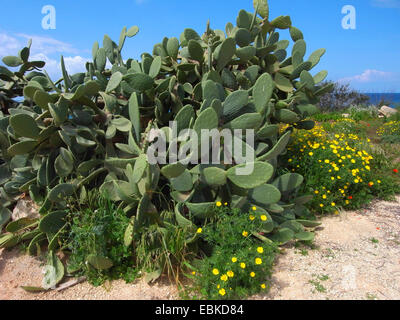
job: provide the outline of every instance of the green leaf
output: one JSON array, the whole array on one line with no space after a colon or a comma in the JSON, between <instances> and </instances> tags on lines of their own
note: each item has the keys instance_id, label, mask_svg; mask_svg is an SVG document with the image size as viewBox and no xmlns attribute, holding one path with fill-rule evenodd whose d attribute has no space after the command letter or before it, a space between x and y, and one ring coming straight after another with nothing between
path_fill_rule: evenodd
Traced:
<instances>
[{"instance_id":1,"label":"green leaf","mask_svg":"<svg viewBox=\"0 0 400 320\"><path fill-rule=\"evenodd\" d=\"M288 173L286 174L281 176L276 179L272 184L276 187L282 192L286 192L285 193L293 191L299 187L303 183L304 179L300 174L294 173Z\"/></svg>"},{"instance_id":2,"label":"green leaf","mask_svg":"<svg viewBox=\"0 0 400 320\"><path fill-rule=\"evenodd\" d=\"M175 178L170 179L172 188L175 190L182 192L190 191L192 188L193 187L192 176L188 170L185 170L181 175Z\"/></svg>"},{"instance_id":3,"label":"green leaf","mask_svg":"<svg viewBox=\"0 0 400 320\"><path fill-rule=\"evenodd\" d=\"M280 73L278 71L275 76L275 83L277 88L284 92L291 93L294 89L292 84L290 80Z\"/></svg>"},{"instance_id":4,"label":"green leaf","mask_svg":"<svg viewBox=\"0 0 400 320\"><path fill-rule=\"evenodd\" d=\"M258 113L247 113L245 114L240 116L236 118L224 126L225 127L233 130L238 129L246 130L247 129L253 129L257 130L259 127L262 121L262 116Z\"/></svg>"},{"instance_id":5,"label":"green leaf","mask_svg":"<svg viewBox=\"0 0 400 320\"><path fill-rule=\"evenodd\" d=\"M297 28L296 28L292 26L290 28L290 34L293 41L295 42L299 40L304 39L303 33Z\"/></svg>"},{"instance_id":6,"label":"green leaf","mask_svg":"<svg viewBox=\"0 0 400 320\"><path fill-rule=\"evenodd\" d=\"M20 113L22 114L16 114L10 117L10 118L9 122L15 133L23 137L31 138L33 139L37 139L39 135L40 131L40 130L35 121L32 117L26 114Z\"/></svg>"},{"instance_id":7,"label":"green leaf","mask_svg":"<svg viewBox=\"0 0 400 320\"><path fill-rule=\"evenodd\" d=\"M253 0L254 9L258 9L257 11L260 16L266 20L268 20L269 16L269 8L268 1L266 0Z\"/></svg>"},{"instance_id":8,"label":"green leaf","mask_svg":"<svg viewBox=\"0 0 400 320\"><path fill-rule=\"evenodd\" d=\"M8 154L11 156L22 155L27 154L34 150L37 145L37 141L33 140L27 140L25 141L19 142L15 144L14 144L7 149Z\"/></svg>"},{"instance_id":9,"label":"green leaf","mask_svg":"<svg viewBox=\"0 0 400 320\"><path fill-rule=\"evenodd\" d=\"M130 38L134 37L139 31L139 28L137 26L133 26L126 32L126 36Z\"/></svg>"},{"instance_id":10,"label":"green leaf","mask_svg":"<svg viewBox=\"0 0 400 320\"><path fill-rule=\"evenodd\" d=\"M272 185L268 184L264 184L255 188L249 192L249 197L257 204L265 206L277 203L281 198L281 193L277 188Z\"/></svg>"},{"instance_id":11,"label":"green leaf","mask_svg":"<svg viewBox=\"0 0 400 320\"><path fill-rule=\"evenodd\" d=\"M68 214L66 211L61 210L59 211L52 212L43 217L40 221L39 226L40 231L45 232L43 233L54 235L67 223L66 218Z\"/></svg>"},{"instance_id":12,"label":"green leaf","mask_svg":"<svg viewBox=\"0 0 400 320\"><path fill-rule=\"evenodd\" d=\"M269 73L264 73L263 75L259 77L255 84L253 89L253 93L254 103L258 112L261 112L266 109L271 98L275 86L274 82L272 78Z\"/></svg>"},{"instance_id":13,"label":"green leaf","mask_svg":"<svg viewBox=\"0 0 400 320\"><path fill-rule=\"evenodd\" d=\"M4 64L10 67L17 67L23 64L24 63L22 59L18 57L14 56L6 56L1 60L5 63Z\"/></svg>"},{"instance_id":14,"label":"green leaf","mask_svg":"<svg viewBox=\"0 0 400 320\"><path fill-rule=\"evenodd\" d=\"M176 59L178 55L179 49L179 41L176 37L168 39L167 45L167 49L168 55L174 59Z\"/></svg>"},{"instance_id":15,"label":"green leaf","mask_svg":"<svg viewBox=\"0 0 400 320\"><path fill-rule=\"evenodd\" d=\"M64 148L60 148L60 154L57 158L54 165L56 171L59 176L63 177L67 177L73 170L74 165L74 161L73 154L68 150Z\"/></svg>"},{"instance_id":16,"label":"green leaf","mask_svg":"<svg viewBox=\"0 0 400 320\"><path fill-rule=\"evenodd\" d=\"M257 187L267 182L272 176L274 171L273 167L268 163L258 162L251 163L241 164L231 168L227 172L227 177L237 186L244 189L252 189ZM247 166L251 165L255 166L251 172L243 172L243 169ZM246 169L250 171L250 168Z\"/></svg>"},{"instance_id":17,"label":"green leaf","mask_svg":"<svg viewBox=\"0 0 400 320\"><path fill-rule=\"evenodd\" d=\"M203 62L204 58L204 51L202 47L197 40L190 40L188 44L188 47L189 53L192 59L193 59L200 62L200 63Z\"/></svg>"},{"instance_id":18,"label":"green leaf","mask_svg":"<svg viewBox=\"0 0 400 320\"><path fill-rule=\"evenodd\" d=\"M70 184L63 183L56 186L50 191L48 195L48 199L53 202L59 202L59 201L64 199L69 196L73 195L75 191L75 189L74 185Z\"/></svg>"},{"instance_id":19,"label":"green leaf","mask_svg":"<svg viewBox=\"0 0 400 320\"><path fill-rule=\"evenodd\" d=\"M291 20L289 16L280 16L270 22L271 26L272 26L279 29L286 29L290 28L292 24Z\"/></svg>"},{"instance_id":20,"label":"green leaf","mask_svg":"<svg viewBox=\"0 0 400 320\"><path fill-rule=\"evenodd\" d=\"M107 57L106 56L106 52L104 48L100 48L97 52L95 61L97 70L101 72L104 70L106 65L106 61Z\"/></svg>"},{"instance_id":21,"label":"green leaf","mask_svg":"<svg viewBox=\"0 0 400 320\"><path fill-rule=\"evenodd\" d=\"M224 170L220 168L216 167L207 167L209 168L205 168L202 172L202 177L204 178L204 182L209 185L213 187L216 187L225 185L227 181L227 172Z\"/></svg>"},{"instance_id":22,"label":"green leaf","mask_svg":"<svg viewBox=\"0 0 400 320\"><path fill-rule=\"evenodd\" d=\"M164 166L161 170L161 172L166 178L170 179L175 178L181 175L186 169L186 165L184 165L179 162L171 164Z\"/></svg>"},{"instance_id":23,"label":"green leaf","mask_svg":"<svg viewBox=\"0 0 400 320\"><path fill-rule=\"evenodd\" d=\"M117 88L120 84L122 80L123 76L121 72L115 72L111 77L109 81L105 91L106 93L110 93Z\"/></svg>"},{"instance_id":24,"label":"green leaf","mask_svg":"<svg viewBox=\"0 0 400 320\"><path fill-rule=\"evenodd\" d=\"M141 92L143 92L152 88L154 84L154 82L153 78L148 75L144 73L135 73L133 74L128 74L124 76L124 78L132 88Z\"/></svg>"},{"instance_id":25,"label":"green leaf","mask_svg":"<svg viewBox=\"0 0 400 320\"><path fill-rule=\"evenodd\" d=\"M203 130L210 129L208 130L214 129L218 127L218 116L213 108L207 108L206 110L202 111L196 120L193 129L197 133L200 138L201 134L201 130Z\"/></svg>"},{"instance_id":26,"label":"green leaf","mask_svg":"<svg viewBox=\"0 0 400 320\"><path fill-rule=\"evenodd\" d=\"M236 43L234 39L232 38L228 38L222 43L218 57L217 67L217 71L220 72L232 59L236 52Z\"/></svg>"},{"instance_id":27,"label":"green leaf","mask_svg":"<svg viewBox=\"0 0 400 320\"><path fill-rule=\"evenodd\" d=\"M14 233L25 229L36 224L37 224L37 219L23 218L20 219L12 222L11 222L7 225L6 230L8 232Z\"/></svg>"},{"instance_id":28,"label":"green leaf","mask_svg":"<svg viewBox=\"0 0 400 320\"><path fill-rule=\"evenodd\" d=\"M228 122L234 119L240 113L242 108L248 104L249 99L248 92L243 90L239 90L230 94L226 99L223 104L223 116L226 122Z\"/></svg>"},{"instance_id":29,"label":"green leaf","mask_svg":"<svg viewBox=\"0 0 400 320\"><path fill-rule=\"evenodd\" d=\"M315 237L315 234L311 232L301 231L303 232L299 232L295 233L294 237L298 240L305 241L313 241Z\"/></svg>"},{"instance_id":30,"label":"green leaf","mask_svg":"<svg viewBox=\"0 0 400 320\"><path fill-rule=\"evenodd\" d=\"M106 257L98 255L90 254L87 258L88 263L96 269L99 270L106 270L111 268L112 266L113 268L113 262L109 259Z\"/></svg>"},{"instance_id":31,"label":"green leaf","mask_svg":"<svg viewBox=\"0 0 400 320\"><path fill-rule=\"evenodd\" d=\"M160 56L156 56L158 57L155 57L152 63L149 71L149 75L151 78L155 78L159 75L161 68L162 63L162 59Z\"/></svg>"},{"instance_id":32,"label":"green leaf","mask_svg":"<svg viewBox=\"0 0 400 320\"><path fill-rule=\"evenodd\" d=\"M148 165L147 156L143 154L139 156L135 163L134 168L134 173L132 179L132 180L134 183L138 183L143 176Z\"/></svg>"}]
</instances>

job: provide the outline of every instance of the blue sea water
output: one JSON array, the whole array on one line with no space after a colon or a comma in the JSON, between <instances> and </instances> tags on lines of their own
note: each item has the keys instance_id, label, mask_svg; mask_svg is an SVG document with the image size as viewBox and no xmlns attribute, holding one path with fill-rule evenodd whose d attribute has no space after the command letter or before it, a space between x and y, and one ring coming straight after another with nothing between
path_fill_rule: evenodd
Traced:
<instances>
[{"instance_id":1,"label":"blue sea water","mask_svg":"<svg viewBox=\"0 0 400 320\"><path fill-rule=\"evenodd\" d=\"M390 105L388 106L395 107L400 105L400 93L362 93L370 98L370 104L377 105L383 98L385 102L390 102Z\"/></svg>"}]
</instances>

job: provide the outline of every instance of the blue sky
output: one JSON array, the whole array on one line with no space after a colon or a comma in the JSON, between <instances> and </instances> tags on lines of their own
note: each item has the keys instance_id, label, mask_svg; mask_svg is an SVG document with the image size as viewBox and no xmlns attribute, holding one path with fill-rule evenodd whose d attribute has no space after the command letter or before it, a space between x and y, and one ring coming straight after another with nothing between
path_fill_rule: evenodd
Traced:
<instances>
[{"instance_id":1,"label":"blue sky","mask_svg":"<svg viewBox=\"0 0 400 320\"><path fill-rule=\"evenodd\" d=\"M61 54L65 55L67 67L72 73L82 71L85 61L91 58L91 48L94 41L102 42L103 35L107 34L118 43L121 28L137 25L141 30L136 37L127 40L123 53L124 58L138 58L141 52L151 52L154 44L161 41L165 37L179 36L183 29L189 27L201 33L205 30L206 23L209 18L213 29L224 29L227 22L235 22L239 10L244 9L253 12L252 0L188 0L184 1L168 0L117 0L113 1L95 0L66 1L62 0L21 0L2 2L2 17L0 21L0 57L17 54L19 49L24 46L29 38L33 39L32 53L34 57L44 59L47 63L47 68L54 77L58 77L59 59ZM294 25L303 31L308 47L308 54L321 47L326 48L327 52L314 72L324 69L329 70L329 79L337 81L348 82L355 88L363 92L400 92L400 0L291 0L287 1L269 0L271 18L281 15L290 15ZM42 8L46 5L53 5L56 10L56 30L42 30ZM342 8L346 5L353 5L356 10L356 30L346 30L342 28ZM280 38L289 39L288 31L283 31Z\"/></svg>"}]
</instances>

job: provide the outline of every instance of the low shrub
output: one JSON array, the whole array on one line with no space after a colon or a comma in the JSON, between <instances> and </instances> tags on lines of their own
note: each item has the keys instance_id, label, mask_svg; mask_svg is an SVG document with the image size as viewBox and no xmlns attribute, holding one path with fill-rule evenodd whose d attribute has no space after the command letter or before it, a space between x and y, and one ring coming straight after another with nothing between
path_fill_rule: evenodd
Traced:
<instances>
[{"instance_id":1,"label":"low shrub","mask_svg":"<svg viewBox=\"0 0 400 320\"><path fill-rule=\"evenodd\" d=\"M392 143L400 143L400 121L393 120L388 122L387 122L380 127L377 131L377 134L381 137L383 142Z\"/></svg>"},{"instance_id":2,"label":"low shrub","mask_svg":"<svg viewBox=\"0 0 400 320\"><path fill-rule=\"evenodd\" d=\"M68 272L77 275L82 275L86 276L89 282L96 286L103 284L105 280L123 279L129 282L133 281L137 276L137 271L134 267L134 254L130 247L124 244L125 231L130 223L130 219L126 215L121 209L117 209L111 201L101 196L96 199L92 208L85 209L80 212L73 212L69 216L71 230L68 238L66 247L70 252L67 268Z\"/></svg>"},{"instance_id":3,"label":"low shrub","mask_svg":"<svg viewBox=\"0 0 400 320\"><path fill-rule=\"evenodd\" d=\"M262 231L269 222L267 216L258 212L256 207L248 214L244 214L238 209L231 210L226 207L218 209L219 219L198 230L203 240L212 247L212 254L197 262L196 267L192 267L192 272L189 276L195 284L186 294L190 294L192 298L209 299L237 299L268 290L270 277L275 256L278 251L277 244L269 240L261 241L258 237L263 238Z\"/></svg>"},{"instance_id":4,"label":"low shrub","mask_svg":"<svg viewBox=\"0 0 400 320\"><path fill-rule=\"evenodd\" d=\"M366 126L369 124L364 124L350 118L342 118L332 122L325 122L321 123L321 125L324 130L328 132L341 134L342 133L349 135L350 134L355 134L360 137L362 138L366 138Z\"/></svg>"},{"instance_id":5,"label":"low shrub","mask_svg":"<svg viewBox=\"0 0 400 320\"><path fill-rule=\"evenodd\" d=\"M398 190L389 176L390 170L384 175L380 170L379 166L375 164L374 159L370 152L369 139L364 140L352 133L331 133L319 125L309 132L297 131L285 157L290 170L302 174L305 178L305 185L301 191L314 194L314 199L309 203L309 207L317 212L324 213L338 212L340 208L353 209L358 208L366 203L374 197L385 197L391 195Z\"/></svg>"}]
</instances>

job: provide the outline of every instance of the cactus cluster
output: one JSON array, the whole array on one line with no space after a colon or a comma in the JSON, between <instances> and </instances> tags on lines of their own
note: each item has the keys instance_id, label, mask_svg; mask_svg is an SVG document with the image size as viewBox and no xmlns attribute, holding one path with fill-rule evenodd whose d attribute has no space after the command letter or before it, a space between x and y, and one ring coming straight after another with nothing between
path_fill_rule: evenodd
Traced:
<instances>
[{"instance_id":1,"label":"cactus cluster","mask_svg":"<svg viewBox=\"0 0 400 320\"><path fill-rule=\"evenodd\" d=\"M309 240L313 237L302 228L315 226L309 221L296 219L307 215L306 203L310 197L296 198L296 191L303 180L302 176L290 173L278 176L279 156L285 153L293 128L312 129L315 123L306 119L315 112L319 97L332 88L320 85L327 75L325 70L313 76L310 71L319 61L325 50L319 49L306 58L306 44L301 31L293 26L290 17L282 16L270 21L267 0L254 0L255 12L240 11L235 25L228 23L225 30L212 30L209 23L203 36L191 29L185 29L179 38L165 38L154 46L153 53L143 53L140 60L122 58L121 53L126 39L137 35L138 27L123 28L118 44L105 35L102 47L96 42L92 48L93 61L86 63L86 73L68 74L61 56L62 78L54 83L43 69L44 62L29 61L30 44L14 57L4 57L3 62L10 67L20 67L15 72L0 66L0 101L2 108L0 115L0 191L0 224L7 231L0 236L0 247L10 247L22 241L28 241L29 252L34 253L40 243L48 241L52 251L59 245L58 236L65 226L68 197L74 196L85 202L88 191L96 188L107 193L133 219L128 233L141 232L143 226L163 223L163 210L172 210L179 225L196 229L206 218L211 218L216 200L246 210L254 206L267 217L270 223L265 231L267 237L282 243L294 238ZM164 164L149 164L147 151L151 143L148 138L151 129L160 129L166 134L169 147L173 144L184 145L188 139L170 139L169 121L176 121L180 130L185 129L254 129L256 159L253 173L248 176L236 175L237 163L227 164L192 165L179 162ZM27 194L40 205L40 220L8 222L12 205L22 193ZM289 40L281 40L279 30L289 29L294 44L289 51ZM280 124L290 124L284 133L280 131ZM112 67L106 68L107 60Z\"/></svg>"}]
</instances>

